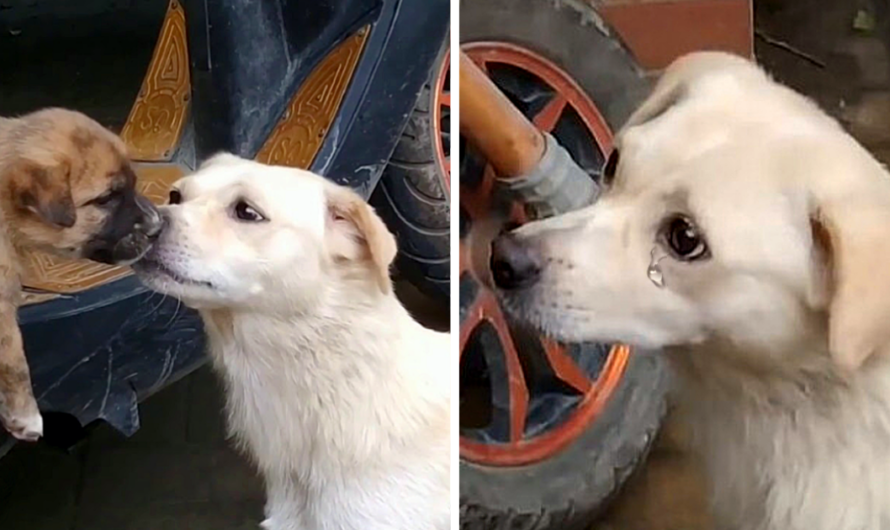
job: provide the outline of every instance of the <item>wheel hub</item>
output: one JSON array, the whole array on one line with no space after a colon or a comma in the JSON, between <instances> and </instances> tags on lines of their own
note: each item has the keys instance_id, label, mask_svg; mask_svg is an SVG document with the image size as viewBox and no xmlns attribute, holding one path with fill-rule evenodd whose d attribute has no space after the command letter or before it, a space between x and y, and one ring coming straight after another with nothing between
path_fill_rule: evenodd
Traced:
<instances>
[{"instance_id":1,"label":"wheel hub","mask_svg":"<svg viewBox=\"0 0 890 530\"><path fill-rule=\"evenodd\" d=\"M462 148L460 212L461 224L460 256L461 458L475 463L497 466L523 465L543 460L566 447L593 423L623 375L630 351L626 346L600 345L564 345L532 332L510 319L500 308L488 278L489 241L506 222L518 225L527 221L523 205L498 194L494 171L479 154ZM462 49L489 75L514 104L541 130L551 133L569 150L576 162L595 179L612 147L611 131L591 100L563 70L534 52L509 43L485 42L465 45Z\"/></svg>"}]
</instances>

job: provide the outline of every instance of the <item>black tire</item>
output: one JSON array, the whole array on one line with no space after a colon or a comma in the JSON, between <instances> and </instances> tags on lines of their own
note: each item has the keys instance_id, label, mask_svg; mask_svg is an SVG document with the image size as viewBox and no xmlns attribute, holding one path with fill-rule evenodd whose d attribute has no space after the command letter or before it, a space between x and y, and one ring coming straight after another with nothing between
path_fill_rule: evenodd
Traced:
<instances>
[{"instance_id":1,"label":"black tire","mask_svg":"<svg viewBox=\"0 0 890 530\"><path fill-rule=\"evenodd\" d=\"M461 460L460 467L461 530L569 530L586 528L646 456L664 415L668 376L663 360L658 354L635 351L621 381L603 412L589 429L565 449L543 461L520 467L488 467ZM498 41L519 45L548 58L572 76L590 96L613 130L617 130L648 91L648 84L621 41L608 31L595 11L581 0L461 0L461 42Z\"/></svg>"},{"instance_id":2,"label":"black tire","mask_svg":"<svg viewBox=\"0 0 890 530\"><path fill-rule=\"evenodd\" d=\"M442 168L437 159L436 143L441 141L437 128L433 123L433 102L437 84L437 76L448 52L447 39L420 95L392 156L370 201L390 229L394 232L400 247L395 267L403 276L422 292L445 305L450 298L450 199Z\"/></svg>"},{"instance_id":3,"label":"black tire","mask_svg":"<svg viewBox=\"0 0 890 530\"><path fill-rule=\"evenodd\" d=\"M635 351L631 356L624 377L601 415L583 435L562 452L542 462L517 468L493 468L460 461L460 529L465 530L585 530L646 456L660 425L666 409L665 395L668 385L667 371L660 354Z\"/></svg>"}]
</instances>

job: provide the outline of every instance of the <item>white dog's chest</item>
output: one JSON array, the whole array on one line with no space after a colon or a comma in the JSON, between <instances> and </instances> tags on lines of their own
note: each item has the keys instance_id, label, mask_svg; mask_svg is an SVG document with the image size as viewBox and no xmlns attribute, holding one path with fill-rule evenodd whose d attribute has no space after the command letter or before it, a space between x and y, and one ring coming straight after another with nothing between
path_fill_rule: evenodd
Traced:
<instances>
[{"instance_id":1,"label":"white dog's chest","mask_svg":"<svg viewBox=\"0 0 890 530\"><path fill-rule=\"evenodd\" d=\"M351 362L337 367L333 354L313 355L308 352L288 352L289 360L283 363L269 363L268 352L244 351L239 345L215 343L214 348L231 348L226 351L213 351L216 365L226 380L230 430L248 449L265 475L268 496L266 530L443 530L449 526L448 433L420 441L414 433L423 422L425 416L414 409L418 399L394 391L400 387L398 374L382 375L377 368ZM298 363L293 355L303 355Z\"/></svg>"},{"instance_id":2,"label":"white dog's chest","mask_svg":"<svg viewBox=\"0 0 890 530\"><path fill-rule=\"evenodd\" d=\"M309 366L264 366L248 353L226 355L224 371L228 386L227 405L232 431L246 442L261 466L271 472L283 467L299 470L304 481L325 480L327 476L341 474L346 469L354 469L385 460L389 442L386 431L376 421L374 408L383 405L372 398L361 398L341 387L327 374L320 373ZM366 390L352 389L366 395ZM377 459L368 458L376 453Z\"/></svg>"},{"instance_id":3,"label":"white dog's chest","mask_svg":"<svg viewBox=\"0 0 890 530\"><path fill-rule=\"evenodd\" d=\"M717 418L718 408L691 410L694 443L704 460L709 477L714 513L720 530L890 530L890 417L886 408L864 414L862 409L838 416L836 411L822 415L818 410L800 411L794 414L762 414L724 411Z\"/></svg>"}]
</instances>

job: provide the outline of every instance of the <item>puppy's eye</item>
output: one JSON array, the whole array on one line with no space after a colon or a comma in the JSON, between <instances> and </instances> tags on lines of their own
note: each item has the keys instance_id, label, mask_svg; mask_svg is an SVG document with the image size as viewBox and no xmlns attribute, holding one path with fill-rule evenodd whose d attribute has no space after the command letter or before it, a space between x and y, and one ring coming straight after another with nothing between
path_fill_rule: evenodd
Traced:
<instances>
[{"instance_id":1,"label":"puppy's eye","mask_svg":"<svg viewBox=\"0 0 890 530\"><path fill-rule=\"evenodd\" d=\"M266 218L244 200L239 200L234 205L233 212L236 218L245 222L261 222L266 220Z\"/></svg>"},{"instance_id":2,"label":"puppy's eye","mask_svg":"<svg viewBox=\"0 0 890 530\"><path fill-rule=\"evenodd\" d=\"M620 154L617 148L614 148L610 154L604 167L602 175L602 185L609 186L613 182L617 169L618 161L619 163Z\"/></svg>"},{"instance_id":3,"label":"puppy's eye","mask_svg":"<svg viewBox=\"0 0 890 530\"><path fill-rule=\"evenodd\" d=\"M670 218L665 224L663 231L663 238L666 244L677 259L684 261L693 261L705 258L709 256L709 251L703 236L695 225L687 218L680 216Z\"/></svg>"},{"instance_id":4,"label":"puppy's eye","mask_svg":"<svg viewBox=\"0 0 890 530\"><path fill-rule=\"evenodd\" d=\"M98 206L102 206L107 204L119 197L120 192L116 190L111 190L89 201L88 204Z\"/></svg>"},{"instance_id":5,"label":"puppy's eye","mask_svg":"<svg viewBox=\"0 0 890 530\"><path fill-rule=\"evenodd\" d=\"M169 193L169 204L174 205L180 204L182 200L181 192L175 189L171 189Z\"/></svg>"}]
</instances>

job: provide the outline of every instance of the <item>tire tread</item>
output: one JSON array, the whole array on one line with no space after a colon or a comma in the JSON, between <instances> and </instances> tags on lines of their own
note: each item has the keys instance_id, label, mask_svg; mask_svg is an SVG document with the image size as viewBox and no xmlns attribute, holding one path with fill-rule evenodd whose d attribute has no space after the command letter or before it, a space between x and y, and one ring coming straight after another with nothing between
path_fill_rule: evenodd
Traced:
<instances>
[{"instance_id":1,"label":"tire tread","mask_svg":"<svg viewBox=\"0 0 890 530\"><path fill-rule=\"evenodd\" d=\"M429 82L424 85L399 141L377 187L370 200L386 224L395 234L400 248L396 263L397 268L412 284L441 303L447 303L450 295L450 200L439 170L434 142L435 128L431 122L432 115L430 104L440 63L438 60L431 71ZM440 61L447 49L448 42L444 42Z\"/></svg>"}]
</instances>

